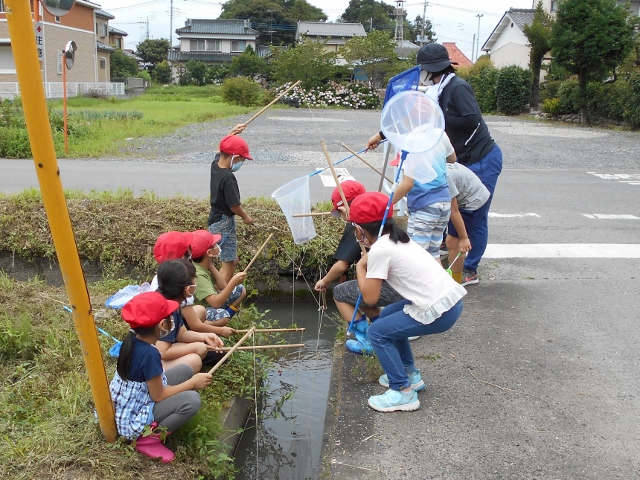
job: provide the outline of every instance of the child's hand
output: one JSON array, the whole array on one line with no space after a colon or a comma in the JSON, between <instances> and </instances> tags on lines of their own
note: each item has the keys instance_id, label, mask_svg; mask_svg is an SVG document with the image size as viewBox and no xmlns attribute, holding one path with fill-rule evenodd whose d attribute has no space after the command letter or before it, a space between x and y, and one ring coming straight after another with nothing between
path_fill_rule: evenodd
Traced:
<instances>
[{"instance_id":1,"label":"child's hand","mask_svg":"<svg viewBox=\"0 0 640 480\"><path fill-rule=\"evenodd\" d=\"M469 239L465 239L459 239L459 252L463 253L467 253L472 249L471 244Z\"/></svg>"},{"instance_id":2,"label":"child's hand","mask_svg":"<svg viewBox=\"0 0 640 480\"><path fill-rule=\"evenodd\" d=\"M207 334L203 334L206 336L204 341L206 345L207 345L214 348L219 348L224 346L224 344L222 340L214 333L205 333Z\"/></svg>"},{"instance_id":3,"label":"child's hand","mask_svg":"<svg viewBox=\"0 0 640 480\"><path fill-rule=\"evenodd\" d=\"M320 292L325 291L327 290L328 286L323 280L324 279L320 279L315 285L315 290Z\"/></svg>"},{"instance_id":4,"label":"child's hand","mask_svg":"<svg viewBox=\"0 0 640 480\"><path fill-rule=\"evenodd\" d=\"M367 150L375 150L378 146L382 139L379 133L377 133L370 137L370 138L367 145Z\"/></svg>"},{"instance_id":5,"label":"child's hand","mask_svg":"<svg viewBox=\"0 0 640 480\"><path fill-rule=\"evenodd\" d=\"M243 217L243 223L247 225L251 225L253 224L253 220L252 219L249 215L245 215L245 217Z\"/></svg>"},{"instance_id":6,"label":"child's hand","mask_svg":"<svg viewBox=\"0 0 640 480\"><path fill-rule=\"evenodd\" d=\"M246 125L244 124L238 124L232 128L229 133L229 135L237 135L243 132L246 127Z\"/></svg>"},{"instance_id":7,"label":"child's hand","mask_svg":"<svg viewBox=\"0 0 640 480\"><path fill-rule=\"evenodd\" d=\"M212 379L212 375L208 373L197 373L191 378L192 386L192 390L201 390L211 384Z\"/></svg>"},{"instance_id":8,"label":"child's hand","mask_svg":"<svg viewBox=\"0 0 640 480\"><path fill-rule=\"evenodd\" d=\"M220 335L226 338L230 336L232 334L237 332L234 328L223 326L225 327L218 327L219 331L219 335Z\"/></svg>"},{"instance_id":9,"label":"child's hand","mask_svg":"<svg viewBox=\"0 0 640 480\"><path fill-rule=\"evenodd\" d=\"M237 272L231 279L229 283L235 286L242 284L248 274L245 272Z\"/></svg>"},{"instance_id":10,"label":"child's hand","mask_svg":"<svg viewBox=\"0 0 640 480\"><path fill-rule=\"evenodd\" d=\"M207 345L203 342L195 342L193 343L192 344L194 349L194 353L198 354L201 358L204 358L209 350L208 351Z\"/></svg>"}]
</instances>

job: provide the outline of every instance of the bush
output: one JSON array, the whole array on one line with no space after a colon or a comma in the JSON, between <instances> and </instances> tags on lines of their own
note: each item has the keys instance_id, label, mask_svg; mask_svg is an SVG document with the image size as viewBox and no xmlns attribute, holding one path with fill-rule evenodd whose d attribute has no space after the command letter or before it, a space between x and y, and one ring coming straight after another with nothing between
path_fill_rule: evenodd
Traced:
<instances>
[{"instance_id":1,"label":"bush","mask_svg":"<svg viewBox=\"0 0 640 480\"><path fill-rule=\"evenodd\" d=\"M499 70L496 80L496 106L499 111L507 115L516 115L522 112L524 106L529 103L531 87L531 72L515 65L503 68Z\"/></svg>"},{"instance_id":2,"label":"bush","mask_svg":"<svg viewBox=\"0 0 640 480\"><path fill-rule=\"evenodd\" d=\"M286 104L297 107L301 106L318 107L336 106L357 109L370 109L377 108L380 104L380 98L377 91L364 84L352 83L346 85L330 82L329 84L307 90L299 86L296 87L285 96L281 101ZM276 95L290 86L290 82L281 86L276 89Z\"/></svg>"},{"instance_id":3,"label":"bush","mask_svg":"<svg viewBox=\"0 0 640 480\"><path fill-rule=\"evenodd\" d=\"M611 84L607 84L599 82L591 82L587 84L587 105L590 116L596 118L601 117L609 119L623 120L625 111L625 95L628 89L628 83L619 81Z\"/></svg>"},{"instance_id":4,"label":"bush","mask_svg":"<svg viewBox=\"0 0 640 480\"><path fill-rule=\"evenodd\" d=\"M633 127L640 127L640 72L634 71L629 76L626 81L627 86L626 91L621 96L621 100L623 104L624 114L624 120Z\"/></svg>"},{"instance_id":5,"label":"bush","mask_svg":"<svg viewBox=\"0 0 640 480\"><path fill-rule=\"evenodd\" d=\"M578 80L575 78L571 78L561 82L558 91L558 96L562 103L562 113L578 113L580 109L581 100Z\"/></svg>"},{"instance_id":6,"label":"bush","mask_svg":"<svg viewBox=\"0 0 640 480\"><path fill-rule=\"evenodd\" d=\"M546 99L551 99L558 98L558 91L560 86L562 82L560 81L544 81L540 86L540 95L539 97L542 102Z\"/></svg>"},{"instance_id":7,"label":"bush","mask_svg":"<svg viewBox=\"0 0 640 480\"><path fill-rule=\"evenodd\" d=\"M551 114L555 116L562 114L562 101L558 98L549 98L543 100L542 109L543 112Z\"/></svg>"},{"instance_id":8,"label":"bush","mask_svg":"<svg viewBox=\"0 0 640 480\"><path fill-rule=\"evenodd\" d=\"M232 78L227 78L223 83L221 89L222 96L226 102L242 106L254 106L260 103L262 95L262 87L256 83L252 79L245 77L234 77Z\"/></svg>"},{"instance_id":9,"label":"bush","mask_svg":"<svg viewBox=\"0 0 640 480\"><path fill-rule=\"evenodd\" d=\"M496 111L496 79L498 71L487 57L481 57L479 61L473 66L468 69L459 69L459 75L469 83L473 90L480 108L483 113L490 113Z\"/></svg>"},{"instance_id":10,"label":"bush","mask_svg":"<svg viewBox=\"0 0 640 480\"><path fill-rule=\"evenodd\" d=\"M172 84L171 72L171 68L166 60L164 60L157 64L153 70L151 76L153 81L157 83L164 84Z\"/></svg>"}]
</instances>

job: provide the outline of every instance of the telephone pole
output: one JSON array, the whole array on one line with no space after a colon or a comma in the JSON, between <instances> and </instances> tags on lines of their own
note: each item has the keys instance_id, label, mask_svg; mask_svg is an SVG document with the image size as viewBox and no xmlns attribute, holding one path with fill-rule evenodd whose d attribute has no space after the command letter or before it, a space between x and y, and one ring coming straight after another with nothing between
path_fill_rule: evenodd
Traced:
<instances>
[{"instance_id":1,"label":"telephone pole","mask_svg":"<svg viewBox=\"0 0 640 480\"><path fill-rule=\"evenodd\" d=\"M422 47L425 43L424 39L426 26L426 9L428 4L426 0L425 0L423 4L423 19L421 37L420 44Z\"/></svg>"},{"instance_id":2,"label":"telephone pole","mask_svg":"<svg viewBox=\"0 0 640 480\"><path fill-rule=\"evenodd\" d=\"M478 19L478 28L476 48L476 62L478 61L479 56L480 32L480 20L482 16L483 18L483 14L477 14L476 16Z\"/></svg>"}]
</instances>

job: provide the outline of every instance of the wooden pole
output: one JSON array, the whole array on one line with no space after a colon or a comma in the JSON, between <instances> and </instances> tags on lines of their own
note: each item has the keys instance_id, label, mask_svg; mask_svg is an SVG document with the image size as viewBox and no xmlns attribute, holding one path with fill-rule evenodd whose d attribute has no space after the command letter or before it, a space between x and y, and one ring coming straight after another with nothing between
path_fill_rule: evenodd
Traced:
<instances>
[{"instance_id":1,"label":"wooden pole","mask_svg":"<svg viewBox=\"0 0 640 480\"><path fill-rule=\"evenodd\" d=\"M259 249L247 266L242 272L246 273L258 257L267 244L273 236L273 233L270 233L268 237Z\"/></svg>"},{"instance_id":2,"label":"wooden pole","mask_svg":"<svg viewBox=\"0 0 640 480\"><path fill-rule=\"evenodd\" d=\"M305 346L305 344L275 344L273 345L265 345L245 346L241 346L235 349L238 350L245 350L243 351L252 350L278 349L283 348L301 348ZM209 350L222 351L229 351L232 347L226 347L214 349L215 348L210 347Z\"/></svg>"},{"instance_id":3,"label":"wooden pole","mask_svg":"<svg viewBox=\"0 0 640 480\"><path fill-rule=\"evenodd\" d=\"M213 374L231 355L247 338L253 334L255 330L255 325L232 347L226 353L217 364L213 366L213 368L207 373ZM217 349L212 349L215 350Z\"/></svg>"},{"instance_id":4,"label":"wooden pole","mask_svg":"<svg viewBox=\"0 0 640 480\"><path fill-rule=\"evenodd\" d=\"M270 107L274 104L283 96L289 91L302 82L299 80L296 82L276 97L274 100L264 107L262 109L246 122L244 124L245 127L259 116Z\"/></svg>"},{"instance_id":5,"label":"wooden pole","mask_svg":"<svg viewBox=\"0 0 640 480\"><path fill-rule=\"evenodd\" d=\"M341 143L341 146L351 153L381 176L383 176L388 182L393 183L393 182L394 181L387 177L380 171L361 156L343 143Z\"/></svg>"}]
</instances>

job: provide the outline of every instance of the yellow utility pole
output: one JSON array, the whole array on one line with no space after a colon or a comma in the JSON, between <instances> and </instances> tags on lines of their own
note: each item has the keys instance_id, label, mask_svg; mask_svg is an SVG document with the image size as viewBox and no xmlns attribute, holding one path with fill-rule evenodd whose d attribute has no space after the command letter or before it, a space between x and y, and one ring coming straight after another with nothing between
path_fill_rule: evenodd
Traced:
<instances>
[{"instance_id":1,"label":"yellow utility pole","mask_svg":"<svg viewBox=\"0 0 640 480\"><path fill-rule=\"evenodd\" d=\"M109 442L116 441L117 431L107 378L85 279L83 273L64 195L49 121L36 44L29 0L4 0L9 32L30 142L42 196L65 286L73 312L73 316L85 363L102 433Z\"/></svg>"}]
</instances>

